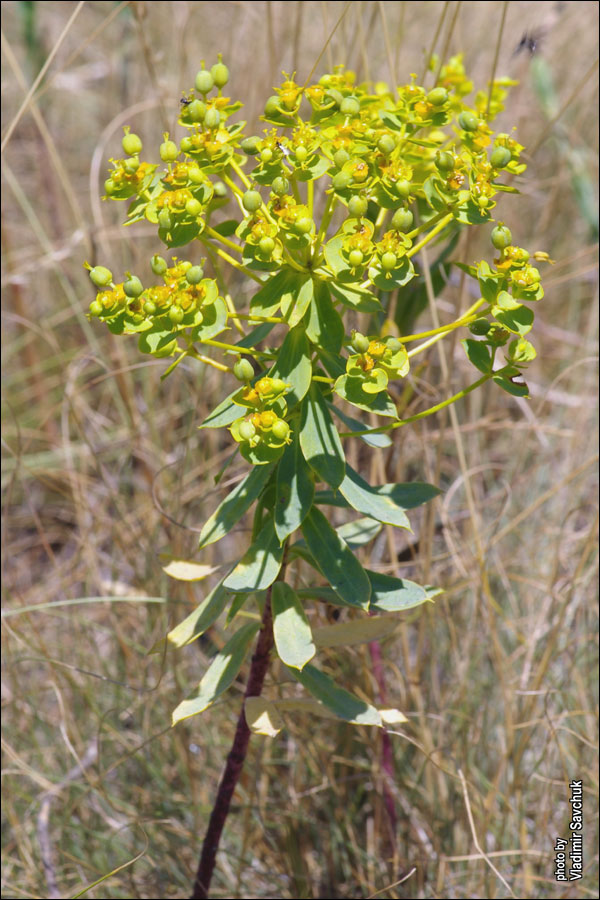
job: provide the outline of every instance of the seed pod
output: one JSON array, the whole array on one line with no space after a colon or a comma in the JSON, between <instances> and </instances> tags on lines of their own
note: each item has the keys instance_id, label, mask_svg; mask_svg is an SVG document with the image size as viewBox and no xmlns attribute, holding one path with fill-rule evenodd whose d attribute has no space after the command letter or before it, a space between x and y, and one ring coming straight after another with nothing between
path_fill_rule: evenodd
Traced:
<instances>
[{"instance_id":1,"label":"seed pod","mask_svg":"<svg viewBox=\"0 0 600 900\"><path fill-rule=\"evenodd\" d=\"M247 382L251 380L254 375L254 371L250 361L244 358L240 358L233 366L233 375L240 381Z\"/></svg>"},{"instance_id":2,"label":"seed pod","mask_svg":"<svg viewBox=\"0 0 600 900\"><path fill-rule=\"evenodd\" d=\"M260 140L257 136L251 136L243 139L240 143L240 147L246 155L256 155L258 152L258 144Z\"/></svg>"},{"instance_id":3,"label":"seed pod","mask_svg":"<svg viewBox=\"0 0 600 900\"><path fill-rule=\"evenodd\" d=\"M199 216L203 208L201 202L192 196L186 203L185 209L188 215L195 217Z\"/></svg>"},{"instance_id":4,"label":"seed pod","mask_svg":"<svg viewBox=\"0 0 600 900\"><path fill-rule=\"evenodd\" d=\"M348 210L351 217L360 218L366 214L368 207L368 202L366 198L360 195L356 195L351 197L348 203Z\"/></svg>"},{"instance_id":5,"label":"seed pod","mask_svg":"<svg viewBox=\"0 0 600 900\"><path fill-rule=\"evenodd\" d=\"M403 199L407 199L411 192L411 183L406 179L400 179L395 182L394 188L395 194Z\"/></svg>"},{"instance_id":6,"label":"seed pod","mask_svg":"<svg viewBox=\"0 0 600 900\"><path fill-rule=\"evenodd\" d=\"M472 132L476 131L479 125L479 118L471 111L466 110L461 112L458 118L458 123L461 128L466 131Z\"/></svg>"},{"instance_id":7,"label":"seed pod","mask_svg":"<svg viewBox=\"0 0 600 900\"><path fill-rule=\"evenodd\" d=\"M122 147L127 156L131 156L139 154L142 149L142 142L139 136L133 133L126 133L122 139Z\"/></svg>"},{"instance_id":8,"label":"seed pod","mask_svg":"<svg viewBox=\"0 0 600 900\"><path fill-rule=\"evenodd\" d=\"M350 116L357 116L360 112L360 103L354 96L350 96L343 99L340 104L340 111L343 115Z\"/></svg>"},{"instance_id":9,"label":"seed pod","mask_svg":"<svg viewBox=\"0 0 600 900\"><path fill-rule=\"evenodd\" d=\"M356 249L351 251L348 257L349 262L351 267L355 268L359 266L363 263L364 255L360 250Z\"/></svg>"},{"instance_id":10,"label":"seed pod","mask_svg":"<svg viewBox=\"0 0 600 900\"><path fill-rule=\"evenodd\" d=\"M491 232L491 241L493 246L498 250L503 250L512 244L512 235L508 227L502 224L498 224Z\"/></svg>"},{"instance_id":11,"label":"seed pod","mask_svg":"<svg viewBox=\"0 0 600 900\"><path fill-rule=\"evenodd\" d=\"M172 162L177 159L179 152L177 145L172 140L166 140L160 145L159 152L161 159L165 162Z\"/></svg>"},{"instance_id":12,"label":"seed pod","mask_svg":"<svg viewBox=\"0 0 600 900\"><path fill-rule=\"evenodd\" d=\"M241 438L245 441L249 441L256 436L256 429L252 422L247 420L245 420L239 424L239 434Z\"/></svg>"},{"instance_id":13,"label":"seed pod","mask_svg":"<svg viewBox=\"0 0 600 900\"><path fill-rule=\"evenodd\" d=\"M357 331L353 331L352 334L351 344L354 350L358 353L362 354L367 352L369 348L369 338Z\"/></svg>"},{"instance_id":14,"label":"seed pod","mask_svg":"<svg viewBox=\"0 0 600 900\"><path fill-rule=\"evenodd\" d=\"M214 129L218 127L221 120L221 116L219 110L213 107L207 109L204 119L204 125L209 129Z\"/></svg>"},{"instance_id":15,"label":"seed pod","mask_svg":"<svg viewBox=\"0 0 600 900\"><path fill-rule=\"evenodd\" d=\"M173 324L180 324L184 317L184 311L180 307L176 306L172 306L169 311L168 316L170 320Z\"/></svg>"},{"instance_id":16,"label":"seed pod","mask_svg":"<svg viewBox=\"0 0 600 900\"><path fill-rule=\"evenodd\" d=\"M273 152L271 148L265 146L260 152L260 159L262 163L266 163L270 162L273 156Z\"/></svg>"},{"instance_id":17,"label":"seed pod","mask_svg":"<svg viewBox=\"0 0 600 900\"><path fill-rule=\"evenodd\" d=\"M384 271L391 271L396 267L397 263L397 259L396 254L390 251L386 251L381 258L381 265Z\"/></svg>"},{"instance_id":18,"label":"seed pod","mask_svg":"<svg viewBox=\"0 0 600 900\"><path fill-rule=\"evenodd\" d=\"M271 189L274 194L278 196L282 196L288 193L290 188L290 183L288 179L283 176L277 176L274 180Z\"/></svg>"},{"instance_id":19,"label":"seed pod","mask_svg":"<svg viewBox=\"0 0 600 900\"><path fill-rule=\"evenodd\" d=\"M305 161L308 156L308 151L306 147L300 144L295 150L295 156L297 161L301 164Z\"/></svg>"},{"instance_id":20,"label":"seed pod","mask_svg":"<svg viewBox=\"0 0 600 900\"><path fill-rule=\"evenodd\" d=\"M197 99L195 99L186 106L187 115L192 121L198 123L204 120L207 108L205 103Z\"/></svg>"},{"instance_id":21,"label":"seed pod","mask_svg":"<svg viewBox=\"0 0 600 900\"><path fill-rule=\"evenodd\" d=\"M140 165L139 158L135 156L127 158L124 162L124 168L128 175L134 174L138 169Z\"/></svg>"},{"instance_id":22,"label":"seed pod","mask_svg":"<svg viewBox=\"0 0 600 900\"><path fill-rule=\"evenodd\" d=\"M427 93L427 101L432 105L436 107L444 105L448 100L448 91L443 87L436 87Z\"/></svg>"},{"instance_id":23,"label":"seed pod","mask_svg":"<svg viewBox=\"0 0 600 900\"><path fill-rule=\"evenodd\" d=\"M512 154L508 148L503 146L498 146L493 151L490 158L491 165L495 168L504 168L509 164L512 158Z\"/></svg>"},{"instance_id":24,"label":"seed pod","mask_svg":"<svg viewBox=\"0 0 600 900\"><path fill-rule=\"evenodd\" d=\"M220 89L224 87L229 82L229 71L226 65L220 61L211 67L210 74L215 85Z\"/></svg>"},{"instance_id":25,"label":"seed pod","mask_svg":"<svg viewBox=\"0 0 600 900\"><path fill-rule=\"evenodd\" d=\"M349 185L352 179L350 174L344 171L340 171L333 177L331 183L334 190L339 191L346 189Z\"/></svg>"},{"instance_id":26,"label":"seed pod","mask_svg":"<svg viewBox=\"0 0 600 900\"><path fill-rule=\"evenodd\" d=\"M313 220L307 216L303 216L296 220L294 224L294 231L300 234L306 234L310 233L313 227Z\"/></svg>"},{"instance_id":27,"label":"seed pod","mask_svg":"<svg viewBox=\"0 0 600 900\"><path fill-rule=\"evenodd\" d=\"M144 289L140 279L136 276L132 276L130 275L127 281L124 282L123 287L126 296L133 298L140 296Z\"/></svg>"},{"instance_id":28,"label":"seed pod","mask_svg":"<svg viewBox=\"0 0 600 900\"><path fill-rule=\"evenodd\" d=\"M377 147L382 154L388 156L392 153L395 148L396 144L392 136L387 134L383 134L379 139L377 143Z\"/></svg>"},{"instance_id":29,"label":"seed pod","mask_svg":"<svg viewBox=\"0 0 600 900\"><path fill-rule=\"evenodd\" d=\"M104 312L104 308L100 300L96 299L90 303L89 311L90 315L94 317L99 317Z\"/></svg>"},{"instance_id":30,"label":"seed pod","mask_svg":"<svg viewBox=\"0 0 600 900\"><path fill-rule=\"evenodd\" d=\"M168 209L162 209L158 215L158 223L161 228L167 231L172 227L172 218L170 213Z\"/></svg>"},{"instance_id":31,"label":"seed pod","mask_svg":"<svg viewBox=\"0 0 600 900\"><path fill-rule=\"evenodd\" d=\"M413 213L407 209L402 207L395 211L391 221L392 228L396 229L397 231L404 232L408 231L412 227L414 219Z\"/></svg>"},{"instance_id":32,"label":"seed pod","mask_svg":"<svg viewBox=\"0 0 600 900\"><path fill-rule=\"evenodd\" d=\"M269 236L264 236L259 242L259 249L262 255L266 257L270 257L275 247L275 241Z\"/></svg>"},{"instance_id":33,"label":"seed pod","mask_svg":"<svg viewBox=\"0 0 600 900\"><path fill-rule=\"evenodd\" d=\"M112 272L107 268L103 266L96 266L89 271L89 276L93 283L99 288L104 287L112 283L113 279Z\"/></svg>"},{"instance_id":34,"label":"seed pod","mask_svg":"<svg viewBox=\"0 0 600 900\"><path fill-rule=\"evenodd\" d=\"M204 95L208 94L212 90L214 83L211 73L208 70L202 69L197 72L195 79L195 89L200 93Z\"/></svg>"},{"instance_id":35,"label":"seed pod","mask_svg":"<svg viewBox=\"0 0 600 900\"><path fill-rule=\"evenodd\" d=\"M334 163L337 168L341 169L346 162L351 158L345 149L339 149L335 154L333 158Z\"/></svg>"},{"instance_id":36,"label":"seed pod","mask_svg":"<svg viewBox=\"0 0 600 900\"><path fill-rule=\"evenodd\" d=\"M167 264L165 260L161 256L154 254L151 260L151 266L152 270L155 274L159 276L164 274L167 269Z\"/></svg>"},{"instance_id":37,"label":"seed pod","mask_svg":"<svg viewBox=\"0 0 600 900\"><path fill-rule=\"evenodd\" d=\"M273 95L269 97L266 103L264 113L267 117L276 115L280 113L280 101L278 95Z\"/></svg>"},{"instance_id":38,"label":"seed pod","mask_svg":"<svg viewBox=\"0 0 600 900\"><path fill-rule=\"evenodd\" d=\"M143 305L143 310L146 315L153 316L156 312L157 308L155 303L150 300L146 300Z\"/></svg>"},{"instance_id":39,"label":"seed pod","mask_svg":"<svg viewBox=\"0 0 600 900\"><path fill-rule=\"evenodd\" d=\"M190 285L195 285L199 283L204 276L204 272L201 266L196 265L188 269L185 274L186 279Z\"/></svg>"},{"instance_id":40,"label":"seed pod","mask_svg":"<svg viewBox=\"0 0 600 900\"><path fill-rule=\"evenodd\" d=\"M434 161L436 166L440 172L452 172L455 166L455 162L453 154L448 151L439 151L435 154Z\"/></svg>"},{"instance_id":41,"label":"seed pod","mask_svg":"<svg viewBox=\"0 0 600 900\"><path fill-rule=\"evenodd\" d=\"M286 440L290 432L290 428L288 424L283 419L279 419L272 425L272 433L274 437L278 440Z\"/></svg>"},{"instance_id":42,"label":"seed pod","mask_svg":"<svg viewBox=\"0 0 600 900\"><path fill-rule=\"evenodd\" d=\"M251 213L255 212L262 206L262 198L259 192L255 190L248 190L243 194L242 203L245 210Z\"/></svg>"}]
</instances>

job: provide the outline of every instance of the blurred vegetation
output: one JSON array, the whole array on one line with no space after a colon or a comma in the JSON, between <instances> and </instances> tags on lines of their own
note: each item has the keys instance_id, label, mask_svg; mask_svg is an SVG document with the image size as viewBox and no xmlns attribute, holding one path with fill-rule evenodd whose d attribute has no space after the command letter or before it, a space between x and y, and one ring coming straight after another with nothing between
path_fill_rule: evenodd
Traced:
<instances>
[{"instance_id":1,"label":"blurred vegetation","mask_svg":"<svg viewBox=\"0 0 600 900\"><path fill-rule=\"evenodd\" d=\"M169 714L224 642L224 624L182 652L148 656L148 649L197 603L202 588L168 581L159 553L193 559L199 527L244 467L236 464L216 487L214 477L231 451L226 434L197 432L197 425L223 393L220 375L180 365L177 376L160 383L164 363L140 358L135 344L113 338L84 317L93 294L82 262L111 262L117 271L144 269L155 247L151 226L118 227L122 207L99 203L108 156L118 155L123 123L154 144L163 130L174 130L181 92L190 86L201 59L213 62L219 49L232 72L231 96L243 98L250 134L282 70L306 77L345 62L361 78L406 81L412 71L423 74L427 53L464 53L467 70L479 84L489 78L504 12L497 72L518 79L502 119L529 151L521 198L507 200L506 219L517 243L552 256L533 336L539 355L528 376L532 400L514 400L492 386L463 400L454 423L443 415L400 433L371 463L376 481L428 480L445 489L440 499L412 517L415 536L383 533L372 548L369 567L441 586L446 592L430 608L417 610L382 647L388 703L407 713L404 736L391 736L396 780L384 782L380 734L330 721L298 717L276 741L254 738L214 880L214 897L597 897L597 414L597 3L584 2L452 2L3 3L2 339L3 343L2 575L3 579L3 897L186 897L242 693L172 730ZM569 829L568 781L583 778L585 872L581 882L555 884L553 846ZM435 347L424 370L412 375L410 410L443 398L463 384L468 364L457 348L446 383ZM328 659L329 670L373 698L378 691L367 646ZM468 303L451 268L437 268L435 286L441 319ZM448 257L469 263L486 250L487 235L466 234ZM235 554L226 539L202 554L202 561L219 565ZM393 797L399 824L392 838L385 806L385 784ZM351 447L351 464L361 466L360 447Z\"/></svg>"}]
</instances>

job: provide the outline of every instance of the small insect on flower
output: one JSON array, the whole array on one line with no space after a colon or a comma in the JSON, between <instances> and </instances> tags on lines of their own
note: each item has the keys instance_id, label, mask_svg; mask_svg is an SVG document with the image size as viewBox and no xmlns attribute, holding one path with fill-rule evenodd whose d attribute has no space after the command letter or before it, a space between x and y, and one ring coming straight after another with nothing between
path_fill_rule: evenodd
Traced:
<instances>
[{"instance_id":1,"label":"small insect on flower","mask_svg":"<svg viewBox=\"0 0 600 900\"><path fill-rule=\"evenodd\" d=\"M291 155L291 151L286 147L280 141L276 141L276 145L279 151L287 158Z\"/></svg>"},{"instance_id":2,"label":"small insect on flower","mask_svg":"<svg viewBox=\"0 0 600 900\"><path fill-rule=\"evenodd\" d=\"M180 98L180 103L183 107L187 106L192 102L191 98L189 98L184 96Z\"/></svg>"}]
</instances>

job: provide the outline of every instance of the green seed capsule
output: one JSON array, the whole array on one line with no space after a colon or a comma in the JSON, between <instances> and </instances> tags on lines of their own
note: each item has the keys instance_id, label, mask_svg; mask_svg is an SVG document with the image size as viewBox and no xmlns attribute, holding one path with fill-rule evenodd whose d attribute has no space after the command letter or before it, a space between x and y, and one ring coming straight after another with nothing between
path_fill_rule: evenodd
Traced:
<instances>
[{"instance_id":1,"label":"green seed capsule","mask_svg":"<svg viewBox=\"0 0 600 900\"><path fill-rule=\"evenodd\" d=\"M396 144L392 136L391 135L383 134L379 139L377 143L377 147L381 153L387 156L391 154L395 148Z\"/></svg>"},{"instance_id":2,"label":"green seed capsule","mask_svg":"<svg viewBox=\"0 0 600 900\"><path fill-rule=\"evenodd\" d=\"M444 105L448 100L448 92L445 88L441 87L436 87L430 91L427 95L427 101L434 106L438 107Z\"/></svg>"},{"instance_id":3,"label":"green seed capsule","mask_svg":"<svg viewBox=\"0 0 600 900\"><path fill-rule=\"evenodd\" d=\"M368 202L366 198L362 196L356 195L351 197L348 203L348 210L351 217L360 218L366 214L368 207Z\"/></svg>"},{"instance_id":4,"label":"green seed capsule","mask_svg":"<svg viewBox=\"0 0 600 900\"><path fill-rule=\"evenodd\" d=\"M179 152L177 145L172 140L166 140L160 145L159 152L161 159L165 162L172 162L177 159Z\"/></svg>"},{"instance_id":5,"label":"green seed capsule","mask_svg":"<svg viewBox=\"0 0 600 900\"><path fill-rule=\"evenodd\" d=\"M350 184L352 179L350 174L344 171L340 171L333 177L331 183L334 190L339 191L345 190Z\"/></svg>"},{"instance_id":6,"label":"green seed capsule","mask_svg":"<svg viewBox=\"0 0 600 900\"><path fill-rule=\"evenodd\" d=\"M204 95L208 94L213 89L214 85L213 78L210 71L202 69L197 72L195 79L195 89L200 93Z\"/></svg>"},{"instance_id":7,"label":"green seed capsule","mask_svg":"<svg viewBox=\"0 0 600 900\"><path fill-rule=\"evenodd\" d=\"M89 276L93 283L99 288L104 287L112 283L113 279L112 272L107 268L103 266L96 266L89 271Z\"/></svg>"},{"instance_id":8,"label":"green seed capsule","mask_svg":"<svg viewBox=\"0 0 600 900\"><path fill-rule=\"evenodd\" d=\"M218 127L221 120L221 116L219 110L212 107L207 110L204 119L204 125L209 129L214 129Z\"/></svg>"},{"instance_id":9,"label":"green seed capsule","mask_svg":"<svg viewBox=\"0 0 600 900\"><path fill-rule=\"evenodd\" d=\"M301 145L296 148L295 153L296 160L301 164L305 161L308 156L308 151L306 147Z\"/></svg>"},{"instance_id":10,"label":"green seed capsule","mask_svg":"<svg viewBox=\"0 0 600 900\"><path fill-rule=\"evenodd\" d=\"M138 169L140 165L139 157L128 157L124 162L124 168L127 174L134 174Z\"/></svg>"},{"instance_id":11,"label":"green seed capsule","mask_svg":"<svg viewBox=\"0 0 600 900\"><path fill-rule=\"evenodd\" d=\"M355 268L361 265L364 258L364 254L359 250L356 249L351 251L348 258L351 267Z\"/></svg>"},{"instance_id":12,"label":"green seed capsule","mask_svg":"<svg viewBox=\"0 0 600 900\"><path fill-rule=\"evenodd\" d=\"M370 344L369 338L357 331L352 333L352 337L351 344L354 350L358 353L362 354L367 352Z\"/></svg>"},{"instance_id":13,"label":"green seed capsule","mask_svg":"<svg viewBox=\"0 0 600 900\"><path fill-rule=\"evenodd\" d=\"M310 233L313 228L313 221L309 216L305 216L296 220L293 227L296 232L300 234L306 234Z\"/></svg>"},{"instance_id":14,"label":"green seed capsule","mask_svg":"<svg viewBox=\"0 0 600 900\"><path fill-rule=\"evenodd\" d=\"M185 207L187 214L193 217L199 216L202 211L203 207L199 200L192 198L187 201Z\"/></svg>"},{"instance_id":15,"label":"green seed capsule","mask_svg":"<svg viewBox=\"0 0 600 900\"><path fill-rule=\"evenodd\" d=\"M491 165L495 168L504 168L509 164L512 158L512 154L508 148L503 146L498 146L493 151L490 158Z\"/></svg>"},{"instance_id":16,"label":"green seed capsule","mask_svg":"<svg viewBox=\"0 0 600 900\"><path fill-rule=\"evenodd\" d=\"M101 316L104 311L104 308L101 302L97 299L96 299L90 303L89 312L92 317L97 317Z\"/></svg>"},{"instance_id":17,"label":"green seed capsule","mask_svg":"<svg viewBox=\"0 0 600 900\"><path fill-rule=\"evenodd\" d=\"M170 320L173 324L180 324L184 317L184 312L180 307L174 306L169 310L168 316Z\"/></svg>"},{"instance_id":18,"label":"green seed capsule","mask_svg":"<svg viewBox=\"0 0 600 900\"><path fill-rule=\"evenodd\" d=\"M264 114L268 117L272 117L277 115L281 113L279 97L276 95L272 95L266 102Z\"/></svg>"},{"instance_id":19,"label":"green seed capsule","mask_svg":"<svg viewBox=\"0 0 600 900\"><path fill-rule=\"evenodd\" d=\"M386 343L387 349L393 353L399 352L402 348L402 345L400 341L394 338L390 338Z\"/></svg>"},{"instance_id":20,"label":"green seed capsule","mask_svg":"<svg viewBox=\"0 0 600 900\"><path fill-rule=\"evenodd\" d=\"M166 209L162 209L158 215L158 223L161 228L168 231L172 226L172 218L170 212Z\"/></svg>"},{"instance_id":21,"label":"green seed capsule","mask_svg":"<svg viewBox=\"0 0 600 900\"><path fill-rule=\"evenodd\" d=\"M194 143L191 137L186 136L181 139L180 145L180 149L182 153L187 153L194 149Z\"/></svg>"},{"instance_id":22,"label":"green seed capsule","mask_svg":"<svg viewBox=\"0 0 600 900\"><path fill-rule=\"evenodd\" d=\"M287 439L290 431L289 425L283 419L279 419L272 425L272 433L275 438L282 441Z\"/></svg>"},{"instance_id":23,"label":"green seed capsule","mask_svg":"<svg viewBox=\"0 0 600 900\"><path fill-rule=\"evenodd\" d=\"M227 188L223 181L216 181L213 186L214 196L219 198L223 198L227 196Z\"/></svg>"},{"instance_id":24,"label":"green seed capsule","mask_svg":"<svg viewBox=\"0 0 600 900\"><path fill-rule=\"evenodd\" d=\"M239 434L241 438L245 441L250 441L255 437L256 433L256 429L254 425L249 420L245 420L239 424Z\"/></svg>"},{"instance_id":25,"label":"green seed capsule","mask_svg":"<svg viewBox=\"0 0 600 900\"><path fill-rule=\"evenodd\" d=\"M435 164L439 171L444 172L449 172L453 170L455 166L455 162L453 154L447 151L438 151L435 156L434 159Z\"/></svg>"},{"instance_id":26,"label":"green seed capsule","mask_svg":"<svg viewBox=\"0 0 600 900\"><path fill-rule=\"evenodd\" d=\"M487 319L483 318L479 318L468 325L469 329L472 334L478 336L482 336L486 335L489 331L491 327L491 323Z\"/></svg>"},{"instance_id":27,"label":"green seed capsule","mask_svg":"<svg viewBox=\"0 0 600 900\"><path fill-rule=\"evenodd\" d=\"M512 235L508 227L504 225L498 225L492 230L491 237L492 245L498 250L502 250L511 245L512 245Z\"/></svg>"},{"instance_id":28,"label":"green seed capsule","mask_svg":"<svg viewBox=\"0 0 600 900\"><path fill-rule=\"evenodd\" d=\"M192 122L201 122L204 120L207 108L205 103L197 99L196 99L189 103L186 108L187 116Z\"/></svg>"},{"instance_id":29,"label":"green seed capsule","mask_svg":"<svg viewBox=\"0 0 600 900\"><path fill-rule=\"evenodd\" d=\"M130 276L127 281L124 282L123 287L126 296L133 298L140 296L144 289L140 279L136 276Z\"/></svg>"},{"instance_id":30,"label":"green seed capsule","mask_svg":"<svg viewBox=\"0 0 600 900\"><path fill-rule=\"evenodd\" d=\"M255 190L248 190L243 194L242 203L245 210L251 213L255 212L262 206L262 198L259 192Z\"/></svg>"},{"instance_id":31,"label":"green seed capsule","mask_svg":"<svg viewBox=\"0 0 600 900\"><path fill-rule=\"evenodd\" d=\"M152 270L156 275L161 276L166 272L168 267L166 261L161 256L154 254L151 260L151 266Z\"/></svg>"},{"instance_id":32,"label":"green seed capsule","mask_svg":"<svg viewBox=\"0 0 600 900\"><path fill-rule=\"evenodd\" d=\"M139 136L133 133L127 133L122 139L122 147L127 156L131 156L139 154L142 149L142 142Z\"/></svg>"},{"instance_id":33,"label":"green seed capsule","mask_svg":"<svg viewBox=\"0 0 600 900\"><path fill-rule=\"evenodd\" d=\"M240 358L234 365L233 370L233 374L239 381L246 382L251 380L254 375L254 370L250 361L244 358Z\"/></svg>"},{"instance_id":34,"label":"green seed capsule","mask_svg":"<svg viewBox=\"0 0 600 900\"><path fill-rule=\"evenodd\" d=\"M414 219L413 213L409 210L401 207L394 214L391 221L392 228L396 229L397 231L404 232L408 231L412 227Z\"/></svg>"},{"instance_id":35,"label":"green seed capsule","mask_svg":"<svg viewBox=\"0 0 600 900\"><path fill-rule=\"evenodd\" d=\"M191 183L195 184L199 184L203 183L205 179L203 173L199 167L195 165L191 165L188 169L188 177Z\"/></svg>"},{"instance_id":36,"label":"green seed capsule","mask_svg":"<svg viewBox=\"0 0 600 900\"><path fill-rule=\"evenodd\" d=\"M479 123L479 118L473 112L467 111L462 111L458 118L458 123L461 128L466 131L473 132L477 130Z\"/></svg>"},{"instance_id":37,"label":"green seed capsule","mask_svg":"<svg viewBox=\"0 0 600 900\"><path fill-rule=\"evenodd\" d=\"M143 306L143 310L146 315L153 316L156 312L157 308L155 303L150 300L146 300Z\"/></svg>"},{"instance_id":38,"label":"green seed capsule","mask_svg":"<svg viewBox=\"0 0 600 900\"><path fill-rule=\"evenodd\" d=\"M351 158L345 149L339 149L335 154L333 158L334 163L337 168L341 169L346 162Z\"/></svg>"},{"instance_id":39,"label":"green seed capsule","mask_svg":"<svg viewBox=\"0 0 600 900\"><path fill-rule=\"evenodd\" d=\"M350 96L343 99L340 104L340 111L343 115L350 116L357 116L360 112L360 102L354 97Z\"/></svg>"},{"instance_id":40,"label":"green seed capsule","mask_svg":"<svg viewBox=\"0 0 600 900\"><path fill-rule=\"evenodd\" d=\"M275 241L270 236L264 236L259 242L259 249L261 254L266 257L270 257L275 247Z\"/></svg>"},{"instance_id":41,"label":"green seed capsule","mask_svg":"<svg viewBox=\"0 0 600 900\"><path fill-rule=\"evenodd\" d=\"M404 179L400 179L395 182L394 188L396 195L403 199L407 199L410 195L412 186L409 180Z\"/></svg>"},{"instance_id":42,"label":"green seed capsule","mask_svg":"<svg viewBox=\"0 0 600 900\"><path fill-rule=\"evenodd\" d=\"M259 152L258 149L259 138L254 136L249 137L245 138L241 141L240 146L243 152L247 155L255 155Z\"/></svg>"},{"instance_id":43,"label":"green seed capsule","mask_svg":"<svg viewBox=\"0 0 600 900\"><path fill-rule=\"evenodd\" d=\"M288 193L290 189L290 183L288 179L283 176L277 176L274 180L271 189L274 194L278 196L282 196Z\"/></svg>"},{"instance_id":44,"label":"green seed capsule","mask_svg":"<svg viewBox=\"0 0 600 900\"><path fill-rule=\"evenodd\" d=\"M384 271L392 271L396 267L397 263L397 258L395 254L390 251L386 251L381 258L381 265Z\"/></svg>"},{"instance_id":45,"label":"green seed capsule","mask_svg":"<svg viewBox=\"0 0 600 900\"><path fill-rule=\"evenodd\" d=\"M266 163L270 162L273 156L273 151L268 147L267 147L260 151L260 159L262 163Z\"/></svg>"},{"instance_id":46,"label":"green seed capsule","mask_svg":"<svg viewBox=\"0 0 600 900\"><path fill-rule=\"evenodd\" d=\"M109 178L104 183L104 189L108 197L115 192L117 188L115 182Z\"/></svg>"},{"instance_id":47,"label":"green seed capsule","mask_svg":"<svg viewBox=\"0 0 600 900\"><path fill-rule=\"evenodd\" d=\"M229 71L226 65L221 62L218 62L212 66L210 72L213 82L219 89L224 87L229 82Z\"/></svg>"},{"instance_id":48,"label":"green seed capsule","mask_svg":"<svg viewBox=\"0 0 600 900\"><path fill-rule=\"evenodd\" d=\"M279 378L275 377L276 378L271 378L271 391L274 395L279 394L285 391L288 386L286 382Z\"/></svg>"},{"instance_id":49,"label":"green seed capsule","mask_svg":"<svg viewBox=\"0 0 600 900\"><path fill-rule=\"evenodd\" d=\"M185 274L186 279L190 285L195 285L199 283L204 276L204 272L201 266L196 265L188 269Z\"/></svg>"}]
</instances>

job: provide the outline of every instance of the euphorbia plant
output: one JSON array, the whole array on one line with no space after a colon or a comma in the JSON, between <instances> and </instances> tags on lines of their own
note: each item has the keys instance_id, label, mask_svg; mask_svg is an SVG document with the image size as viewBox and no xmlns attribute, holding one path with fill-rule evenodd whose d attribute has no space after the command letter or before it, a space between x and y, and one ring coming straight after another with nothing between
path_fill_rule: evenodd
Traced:
<instances>
[{"instance_id":1,"label":"euphorbia plant","mask_svg":"<svg viewBox=\"0 0 600 900\"><path fill-rule=\"evenodd\" d=\"M462 226L488 226L500 191L517 193L508 181L525 170L516 138L489 127L503 103L509 82L497 81L467 104L472 87L457 56L442 67L431 91L412 81L391 91L386 85L356 85L353 74L341 68L303 87L288 76L266 104L261 135L244 136L245 123L231 121L242 105L223 95L230 74L222 61L200 71L182 104L179 123L188 132L176 143L165 133L159 151L162 167L141 160L142 141L127 129L122 144L126 158L114 160L105 186L106 198L130 201L127 223L145 219L157 226L159 239L170 249L193 245L183 258L154 255L149 265L159 283L150 284L129 273L118 284L105 266L91 267L90 276L99 291L89 310L116 334L137 335L141 352L171 359L163 378L186 358L219 369L235 386L199 427L228 429L231 445L249 465L246 475L205 522L200 535L200 550L226 536L254 506L250 545L190 615L167 635L172 646L184 647L208 629L228 606L231 636L212 661L193 694L174 709L173 723L206 710L234 681L255 643L242 710L205 839L193 896L207 896L219 840L252 731L274 735L283 727L285 712L298 707L297 691L267 699L260 695L274 649L284 672L306 690L304 709L332 713L351 723L383 727L404 719L398 710L382 710L337 684L319 667L317 648L374 639L389 630L398 615L433 598L436 590L364 568L355 551L375 537L383 524L410 529L406 511L431 499L439 490L425 483L371 485L347 463L343 442L358 438L376 449L390 446L395 429L436 412L491 379L514 396L528 395L521 373L536 352L526 338L534 319L529 303L543 297L539 272L502 222L490 230L496 259L459 267L478 284L478 299L453 322L420 334L402 334L386 316L391 297L400 309L406 285L418 275L413 262L427 243L448 242ZM430 408L404 418L391 388L409 375L411 359L458 328L471 333L462 342L466 355L479 371L477 380ZM240 309L223 278L222 262L256 285L247 310ZM312 631L310 605L324 602L347 609L349 620ZM333 506L357 515L336 529L328 512ZM379 426L365 420L364 412L381 417Z\"/></svg>"}]
</instances>

